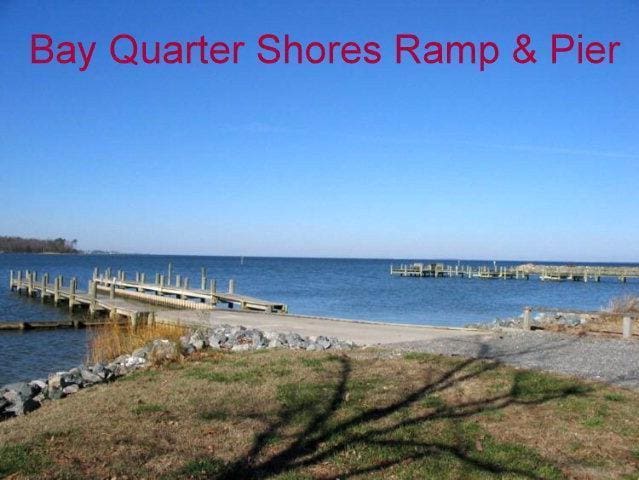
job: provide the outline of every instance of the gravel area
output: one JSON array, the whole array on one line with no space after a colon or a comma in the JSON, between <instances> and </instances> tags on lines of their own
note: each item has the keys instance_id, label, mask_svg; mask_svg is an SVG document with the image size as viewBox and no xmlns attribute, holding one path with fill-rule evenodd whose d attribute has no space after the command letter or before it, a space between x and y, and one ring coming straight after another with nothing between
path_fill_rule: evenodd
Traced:
<instances>
[{"instance_id":1,"label":"gravel area","mask_svg":"<svg viewBox=\"0 0 639 480\"><path fill-rule=\"evenodd\" d=\"M615 385L639 390L639 342L632 340L613 339L591 336L587 337L539 331L504 331L475 336L440 338L390 344L383 347L406 351L416 351L496 360L519 367L538 369L576 376L582 378L606 382Z\"/></svg>"}]
</instances>

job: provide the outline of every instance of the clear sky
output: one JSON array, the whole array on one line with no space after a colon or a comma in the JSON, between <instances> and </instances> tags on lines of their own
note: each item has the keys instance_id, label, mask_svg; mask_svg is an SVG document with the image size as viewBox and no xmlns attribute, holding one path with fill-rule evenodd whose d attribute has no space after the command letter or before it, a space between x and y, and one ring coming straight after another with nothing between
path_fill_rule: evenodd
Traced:
<instances>
[{"instance_id":1,"label":"clear sky","mask_svg":"<svg viewBox=\"0 0 639 480\"><path fill-rule=\"evenodd\" d=\"M639 261L639 4L635 1L469 1L465 2L365 1L35 2L23 0L0 0L0 234L77 238L80 248L156 253L309 256L536 259ZM237 65L116 65L109 56L109 41L121 32L149 41L239 40L247 43ZM264 33L289 34L299 41L378 41L382 46L383 61L374 65L264 65L256 60L258 36ZM502 49L499 61L480 72L477 65L397 65L394 61L394 35L413 32L424 41L496 41ZM97 42L93 60L85 73L75 65L31 65L30 35L48 33L54 41ZM573 55L563 55L555 66L550 61L551 33L583 34L586 41L620 41L614 64L578 65ZM536 65L515 65L510 56L518 33L530 33L539 59Z\"/></svg>"}]
</instances>

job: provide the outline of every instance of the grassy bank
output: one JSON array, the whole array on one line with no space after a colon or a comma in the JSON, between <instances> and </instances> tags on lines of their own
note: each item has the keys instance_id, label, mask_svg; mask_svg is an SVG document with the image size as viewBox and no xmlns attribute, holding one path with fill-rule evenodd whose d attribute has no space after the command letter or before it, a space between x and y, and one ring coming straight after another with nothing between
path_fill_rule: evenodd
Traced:
<instances>
[{"instance_id":1,"label":"grassy bank","mask_svg":"<svg viewBox=\"0 0 639 480\"><path fill-rule=\"evenodd\" d=\"M0 473L15 478L274 478L278 479L393 478L636 478L639 465L639 394L530 371L521 371L491 363L419 354L394 355L387 352L355 351L345 355L288 351L264 351L238 354L212 353L162 369L140 372L115 383L86 390L62 401L48 404L29 416L0 423Z\"/></svg>"}]
</instances>

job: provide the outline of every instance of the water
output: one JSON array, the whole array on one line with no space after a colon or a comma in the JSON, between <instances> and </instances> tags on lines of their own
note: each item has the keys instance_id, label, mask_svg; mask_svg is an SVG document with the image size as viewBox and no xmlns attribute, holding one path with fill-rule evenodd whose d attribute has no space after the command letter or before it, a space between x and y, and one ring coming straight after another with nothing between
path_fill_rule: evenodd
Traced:
<instances>
[{"instance_id":1,"label":"water","mask_svg":"<svg viewBox=\"0 0 639 480\"><path fill-rule=\"evenodd\" d=\"M84 290L94 267L127 271L131 277L135 271L146 272L147 279L153 279L156 272L166 272L168 263L173 262L173 272L190 278L191 285L199 285L201 267L207 267L209 278L216 278L220 289L226 288L229 278L237 279L237 292L288 304L291 313L419 324L457 326L520 314L524 305L538 305L584 309L600 309L613 297L628 294L639 294L639 284L636 280L623 284L614 279L606 279L601 282L542 282L537 279L525 280L489 280L454 278L398 278L389 276L390 260L263 258L246 257L242 263L238 257L213 257L132 255L90 256L2 254L0 260L0 287L0 321L69 319L67 311L8 291L9 269L20 270L31 269L54 276L62 273L66 280L75 275ZM0 332L0 350L3 360L0 364L0 385L12 381L46 376L48 372L70 368L82 362L86 353L86 331L73 329L35 332ZM461 262L480 266L493 262ZM391 261L396 264L414 261L398 259ZM497 262L504 267L513 263Z\"/></svg>"}]
</instances>

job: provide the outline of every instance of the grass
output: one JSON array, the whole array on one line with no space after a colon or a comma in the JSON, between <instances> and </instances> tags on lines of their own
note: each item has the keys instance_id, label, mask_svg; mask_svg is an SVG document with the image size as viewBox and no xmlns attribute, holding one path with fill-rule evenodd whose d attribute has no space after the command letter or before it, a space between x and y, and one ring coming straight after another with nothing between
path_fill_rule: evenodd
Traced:
<instances>
[{"instance_id":1,"label":"grass","mask_svg":"<svg viewBox=\"0 0 639 480\"><path fill-rule=\"evenodd\" d=\"M180 337L186 334L187 329L179 325L157 324L155 323L133 327L129 324L121 324L117 322L112 322L107 325L94 328L90 333L87 363L93 363L109 361L123 354L130 353L139 348L158 338L164 338L178 343Z\"/></svg>"},{"instance_id":2,"label":"grass","mask_svg":"<svg viewBox=\"0 0 639 480\"><path fill-rule=\"evenodd\" d=\"M207 353L179 364L142 372L129 379L85 390L62 401L49 403L30 415L0 423L0 475L14 479L41 478L277 479L281 480L354 478L403 479L636 478L639 472L639 434L639 393L542 373L514 369L493 363L424 354L389 355L385 351L364 350L338 356L320 352L271 351L258 353Z\"/></svg>"}]
</instances>

